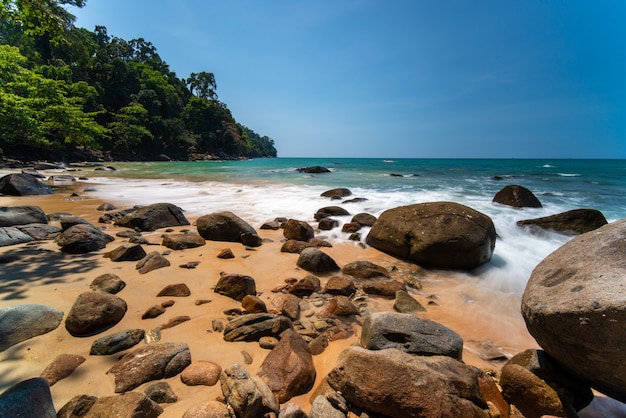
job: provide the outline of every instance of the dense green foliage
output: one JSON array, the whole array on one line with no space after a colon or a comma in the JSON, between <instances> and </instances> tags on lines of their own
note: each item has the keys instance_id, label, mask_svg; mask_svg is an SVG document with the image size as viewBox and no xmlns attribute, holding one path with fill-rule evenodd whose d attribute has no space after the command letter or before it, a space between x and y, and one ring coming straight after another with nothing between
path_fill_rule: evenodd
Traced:
<instances>
[{"instance_id":1,"label":"dense green foliage","mask_svg":"<svg viewBox=\"0 0 626 418\"><path fill-rule=\"evenodd\" d=\"M226 104L218 100L214 75L208 72L191 73L188 79L180 79L160 57L152 44L141 38L128 41L109 36L105 27L98 26L92 31L74 26L74 17L62 6L70 4L82 8L87 0L4 0L0 6L0 155L31 159L48 158L75 159L88 154L80 150L95 150L114 159L147 160L168 157L175 159L205 158L210 155L222 158L245 157L276 157L274 141L236 122Z\"/></svg>"}]
</instances>

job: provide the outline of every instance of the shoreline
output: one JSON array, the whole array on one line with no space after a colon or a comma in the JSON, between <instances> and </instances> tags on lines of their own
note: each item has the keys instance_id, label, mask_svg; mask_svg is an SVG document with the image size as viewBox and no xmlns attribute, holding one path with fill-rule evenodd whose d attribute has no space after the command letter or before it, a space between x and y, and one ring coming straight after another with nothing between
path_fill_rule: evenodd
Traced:
<instances>
[{"instance_id":1,"label":"shoreline","mask_svg":"<svg viewBox=\"0 0 626 418\"><path fill-rule=\"evenodd\" d=\"M170 266L142 275L135 270L135 262L113 262L102 255L127 241L118 237L104 249L83 255L65 255L53 241L44 241L0 248L0 256L9 253L21 255L23 259L3 265L3 290L0 296L0 307L31 303L47 305L68 313L78 294L90 291L89 285L94 278L105 273L114 273L126 282L126 287L117 295L126 301L129 310L118 324L95 336L78 338L70 335L62 322L56 330L12 346L0 354L0 393L19 381L38 376L58 354L79 354L87 359L74 373L50 387L56 410L77 395L111 396L115 394L113 376L105 373L120 356L89 356L90 344L97 338L130 328L152 329L179 315L189 315L191 320L162 331L161 342L185 342L189 344L192 361L207 360L226 368L235 363L244 364L244 350L252 357L252 364L245 365L252 376L256 374L269 350L260 348L257 342L224 342L221 333L211 331L213 319L228 322L223 311L241 306L240 302L212 292L221 272L249 275L255 279L258 295L270 310L276 308L280 294L271 291L290 278L301 278L310 273L296 266L297 254L280 253L282 231L262 230L253 225L261 237L267 241L260 247L250 250L238 243L209 241L202 247L184 250L170 250L160 245L162 230L143 234L152 245L145 247L146 251L169 252ZM463 362L496 373L505 362L484 360L484 349L491 348L509 357L528 348L539 348L527 330L519 312L519 294L500 294L500 300L493 300L493 294L478 291L479 281L450 272L419 270L422 289L408 291L428 310L415 315L440 323L458 333L464 340ZM53 195L15 197L0 196L0 206L38 205L47 213L67 212L84 218L113 236L126 228L98 223L98 217L104 213L95 209L104 201L94 192L83 191L92 184L78 181L55 191ZM369 247L365 248L352 243L340 242L323 250L342 266L352 261L365 260L405 273L412 265ZM186 410L207 400L221 398L221 386L186 386L178 375L166 380L180 399L177 403L160 405L165 409L161 417L181 417ZM313 357L317 375L315 385L310 392L290 399L306 412L310 409L310 398L322 380L334 366L338 355L345 348L358 342L361 327L355 324L353 337L331 342L323 353ZM184 298L166 298L156 296L160 289L171 283L187 283L192 296ZM366 307L373 311L393 311L393 299L369 296ZM176 302L157 318L142 320L141 316L150 306L172 299ZM217 259L217 253L224 248L231 248L236 257L229 260ZM192 225L172 228L174 232L189 230L195 232L194 218L187 218ZM179 265L195 261L201 262L195 269L182 269ZM107 201L120 209L130 207L119 201ZM501 315L503 309L517 313L519 318ZM142 391L155 381L140 385L135 391ZM323 286L330 275L318 275ZM194 304L199 298L212 301L201 305Z\"/></svg>"}]
</instances>

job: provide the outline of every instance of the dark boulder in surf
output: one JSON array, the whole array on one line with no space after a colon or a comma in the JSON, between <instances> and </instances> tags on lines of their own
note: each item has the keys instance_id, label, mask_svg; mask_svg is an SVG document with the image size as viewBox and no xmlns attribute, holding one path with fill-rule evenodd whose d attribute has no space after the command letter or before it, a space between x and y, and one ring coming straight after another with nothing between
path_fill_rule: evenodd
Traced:
<instances>
[{"instance_id":1,"label":"dark boulder in surf","mask_svg":"<svg viewBox=\"0 0 626 418\"><path fill-rule=\"evenodd\" d=\"M528 189L522 186L516 185L508 185L495 194L493 202L517 208L522 208L526 207L533 208L541 208L542 204L534 194Z\"/></svg>"},{"instance_id":2,"label":"dark boulder in surf","mask_svg":"<svg viewBox=\"0 0 626 418\"><path fill-rule=\"evenodd\" d=\"M304 173L316 174L323 173L327 173L331 172L329 169L321 166L310 166L312 167L307 167L297 168L296 171Z\"/></svg>"},{"instance_id":3,"label":"dark boulder in surf","mask_svg":"<svg viewBox=\"0 0 626 418\"><path fill-rule=\"evenodd\" d=\"M523 227L529 227L532 229L546 229L576 235L591 231L606 225L607 221L602 212L594 209L576 209L549 216L538 218L517 221L517 225Z\"/></svg>"},{"instance_id":4,"label":"dark boulder in surf","mask_svg":"<svg viewBox=\"0 0 626 418\"><path fill-rule=\"evenodd\" d=\"M336 189L331 189L326 191L321 194L321 197L327 197L331 198L331 200L339 199L343 197L351 196L353 194L352 193L349 189L345 188L334 188Z\"/></svg>"},{"instance_id":5,"label":"dark boulder in surf","mask_svg":"<svg viewBox=\"0 0 626 418\"><path fill-rule=\"evenodd\" d=\"M372 227L366 239L367 244L391 255L410 260L425 267L457 269L472 269L489 261L495 248L496 234L494 224L488 216L469 207L453 202L431 202L400 207L384 211Z\"/></svg>"}]
</instances>

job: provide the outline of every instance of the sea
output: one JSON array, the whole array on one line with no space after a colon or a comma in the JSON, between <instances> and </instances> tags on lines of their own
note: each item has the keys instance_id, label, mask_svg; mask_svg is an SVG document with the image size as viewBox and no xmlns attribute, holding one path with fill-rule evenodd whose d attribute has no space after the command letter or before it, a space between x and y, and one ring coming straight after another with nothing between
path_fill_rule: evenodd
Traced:
<instances>
[{"instance_id":1,"label":"sea","mask_svg":"<svg viewBox=\"0 0 626 418\"><path fill-rule=\"evenodd\" d=\"M314 222L313 214L323 206L340 205L352 215L363 212L377 216L390 208L424 202L451 201L466 205L487 215L493 220L498 236L494 254L490 262L467 274L495 291L521 294L534 267L546 256L569 240L571 236L549 231L534 233L517 226L515 221L551 215L578 208L593 208L601 211L609 222L626 217L626 160L557 159L439 159L334 158L272 158L235 161L149 162L117 162L112 164L114 171L90 171L87 175L97 195L104 199L123 203L128 206L164 202L177 204L191 219L217 211L232 211L257 229L267 220L282 217ZM542 203L542 208L517 209L491 202L500 189L511 184L521 185L532 191ZM325 191L337 187L349 189L353 194L343 200L361 198L353 202L332 201L320 195ZM349 236L338 229L322 232L332 242L348 241ZM331 172L316 174L303 173L297 169L314 166L326 167ZM337 218L340 224L351 221L351 216ZM364 244L367 233L366 228L360 232Z\"/></svg>"}]
</instances>

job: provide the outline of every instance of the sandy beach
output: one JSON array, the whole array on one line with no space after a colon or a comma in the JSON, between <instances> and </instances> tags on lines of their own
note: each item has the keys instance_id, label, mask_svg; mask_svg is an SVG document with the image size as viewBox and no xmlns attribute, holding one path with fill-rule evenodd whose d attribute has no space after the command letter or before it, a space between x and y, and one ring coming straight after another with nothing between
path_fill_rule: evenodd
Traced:
<instances>
[{"instance_id":1,"label":"sandy beach","mask_svg":"<svg viewBox=\"0 0 626 418\"><path fill-rule=\"evenodd\" d=\"M253 360L244 366L255 375L268 352L256 342L225 342L221 333L212 331L212 321L228 322L224 310L241 307L241 303L212 291L221 272L245 274L254 278L258 295L271 311L279 305L281 294L271 291L292 278L302 278L309 273L295 266L298 255L280 252L283 231L260 230L258 225L253 225L265 241L261 247L250 250L238 243L207 241L206 245L193 249L174 251L160 245L164 230L143 234L152 245L145 246L146 252L155 251L166 254L171 266L140 275L132 262L114 262L102 256L128 240L118 237L103 250L83 255L63 254L53 241L44 241L0 248L0 255L19 255L19 260L2 265L0 288L0 307L31 303L51 306L67 314L78 295L90 290L89 283L103 273L114 273L126 282L126 287L117 295L126 301L128 309L123 319L113 327L96 336L80 338L73 337L62 324L55 330L11 347L0 354L0 392L20 381L39 375L58 354L79 354L87 359L74 373L50 387L57 410L79 393L100 396L114 395L114 376L105 372L116 362L121 353L108 356L89 356L91 345L96 338L130 328L153 329L180 315L188 315L190 320L172 328L161 330L161 342L186 342L190 348L192 361L205 360L216 363L225 368L235 363L244 364L244 350ZM409 271L419 276L423 287L419 290L411 289L410 293L428 309L418 316L439 322L457 332L464 340L463 361L482 369L497 371L503 364L503 360L487 361L486 347L509 357L526 349L539 347L527 331L519 313L519 295L501 294L499 300L477 291L475 282L460 279L453 273L422 270L371 248L344 242L323 249L341 266L357 260L367 260L393 270L392 277L399 279ZM82 217L101 227L111 236L125 229L109 224L98 224L98 218L104 213L96 209L102 202L95 191L85 191L85 185L78 182L47 196L10 197L0 196L1 206L38 205L47 213L66 212ZM180 399L177 403L161 405L164 409L163 417L181 417L186 410L207 400L217 399L222 396L220 386L185 386L178 375L166 380ZM340 352L346 347L358 342L360 316L353 326L355 333L351 338L333 341L321 355L313 356L318 377L313 391L291 399L306 411L310 410L310 397L319 383L333 367ZM175 298L156 296L167 284L184 283L191 289L191 296ZM370 311L393 310L393 300L369 295L363 302ZM157 318L142 320L142 315L147 309L168 299L176 302ZM310 304L300 313L303 320L313 319L319 309ZM221 260L216 256L223 248L230 248L236 257ZM172 228L173 232L196 230L190 218L191 226ZM178 266L191 262L200 262L196 268L189 269ZM120 209L128 207L124 202L110 202ZM322 287L330 275L320 275ZM141 391L154 382L149 382L134 390Z\"/></svg>"}]
</instances>

